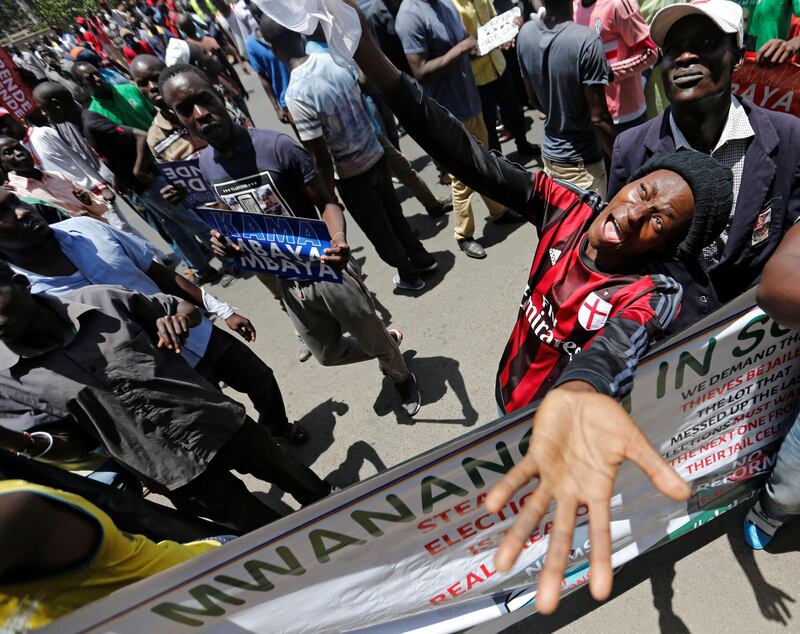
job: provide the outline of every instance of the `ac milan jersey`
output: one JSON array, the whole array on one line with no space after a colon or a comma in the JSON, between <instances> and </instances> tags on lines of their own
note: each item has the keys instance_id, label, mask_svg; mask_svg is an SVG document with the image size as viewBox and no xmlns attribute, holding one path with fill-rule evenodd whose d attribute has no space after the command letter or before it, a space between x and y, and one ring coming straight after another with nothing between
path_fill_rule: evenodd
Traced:
<instances>
[{"instance_id":1,"label":"ac milan jersey","mask_svg":"<svg viewBox=\"0 0 800 634\"><path fill-rule=\"evenodd\" d=\"M586 380L602 393L616 396L630 388L634 368L653 337L661 334L677 312L681 294L679 285L666 275L611 274L598 271L585 254L586 231L603 204L598 195L555 181L540 172L535 176L527 216L539 229L540 239L534 257L527 287L519 307L517 321L502 357L497 377L498 405L508 413L543 397L549 389L568 380Z\"/></svg>"},{"instance_id":2,"label":"ac milan jersey","mask_svg":"<svg viewBox=\"0 0 800 634\"><path fill-rule=\"evenodd\" d=\"M408 133L436 160L470 187L509 207L521 211L537 227L539 238L526 289L518 310L517 321L502 357L496 381L498 405L505 411L513 411L543 396L553 386L573 379L588 382L601 393L619 397L631 388L634 369L653 337L660 336L677 312L681 297L681 288L673 279L661 275L604 273L596 269L583 252L588 227L604 205L598 195L549 178L542 172L531 174L499 153L489 152L464 126L404 75L386 100Z\"/></svg>"}]
</instances>

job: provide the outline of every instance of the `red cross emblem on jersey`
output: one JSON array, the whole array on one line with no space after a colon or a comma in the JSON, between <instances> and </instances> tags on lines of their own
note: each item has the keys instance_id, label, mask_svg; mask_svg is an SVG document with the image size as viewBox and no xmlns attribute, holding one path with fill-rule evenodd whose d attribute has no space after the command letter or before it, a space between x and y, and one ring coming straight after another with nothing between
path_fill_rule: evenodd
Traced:
<instances>
[{"instance_id":1,"label":"red cross emblem on jersey","mask_svg":"<svg viewBox=\"0 0 800 634\"><path fill-rule=\"evenodd\" d=\"M584 300L580 307L578 314L578 321L586 330L591 331L598 330L603 327L607 320L612 309L612 305L599 297L595 292L591 292Z\"/></svg>"}]
</instances>

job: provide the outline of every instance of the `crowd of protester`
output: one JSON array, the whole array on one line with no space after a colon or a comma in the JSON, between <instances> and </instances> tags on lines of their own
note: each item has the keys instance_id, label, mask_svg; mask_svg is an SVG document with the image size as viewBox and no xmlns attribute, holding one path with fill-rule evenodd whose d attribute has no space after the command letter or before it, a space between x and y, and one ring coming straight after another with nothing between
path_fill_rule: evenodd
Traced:
<instances>
[{"instance_id":1,"label":"crowd of protester","mask_svg":"<svg viewBox=\"0 0 800 634\"><path fill-rule=\"evenodd\" d=\"M800 121L732 95L732 76L747 49L766 67L789 61L800 48L789 1L736 4L727 0L656 1L616 0L345 0L358 9L363 35L350 64L337 63L321 30L305 37L284 27L250 0L129 0L117 6L98 0L99 10L9 50L37 109L23 121L0 109L0 474L0 542L20 545L0 561L0 623L37 628L81 605L278 518L231 471L254 475L309 505L335 489L281 447L305 443L312 432L291 421L275 373L246 345L257 337L251 322L207 289L237 283L241 248L211 227L186 203L186 190L167 181L157 164L193 159L223 205L235 210L322 220L332 239L321 260L341 274L341 283L256 275L291 321L300 344L298 359L334 366L375 359L396 388L399 408L413 418L423 405L413 368L399 351L405 335L380 319L347 239L350 217L394 274L394 287L418 299L439 263L408 223L394 184L403 183L435 223L451 212L457 249L470 259L488 257L475 231L473 192L481 195L495 224L531 222L538 235L526 290L496 375L497 409L507 414L542 399L529 454L488 495L489 510L501 508L517 488L538 476L537 490L498 552L498 568L507 570L553 498L559 506L555 531L570 537L578 503L604 518L592 523L592 593L602 599L611 588L608 504L617 467L626 458L638 462L663 494L680 499L689 493L618 403L630 390L637 363L653 342L687 328L756 284L763 309L785 326L800 328L800 296L792 284L800 250ZM745 519L745 540L763 549L783 523L800 513L800 423L790 429L764 493ZM169 498L179 517L206 524L189 532L171 515L156 530L115 515L109 495L140 499L143 487ZM538 609L555 610L571 539L554 541L539 583ZM479 56L478 28L513 5L521 8L518 37ZM406 132L432 157L451 196L438 199L400 150ZM136 213L166 241L171 252L160 251L129 223ZM281 129L256 129L250 112L273 107ZM54 465L90 472L88 488L59 473ZM33 474L7 452L34 459L55 471ZM264 94L250 95L238 73L257 74ZM541 148L527 140L532 121L541 116L544 132ZM248 398L258 415L253 420L222 385ZM249 203L223 194L230 182L253 194ZM541 169L532 173L519 164L535 157ZM166 513L151 504L143 514Z\"/></svg>"}]
</instances>

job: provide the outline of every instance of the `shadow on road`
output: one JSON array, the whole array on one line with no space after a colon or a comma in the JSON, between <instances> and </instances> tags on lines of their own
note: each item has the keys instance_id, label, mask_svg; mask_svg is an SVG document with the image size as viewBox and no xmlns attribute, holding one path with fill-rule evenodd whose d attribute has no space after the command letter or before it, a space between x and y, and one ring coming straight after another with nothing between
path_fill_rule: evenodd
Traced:
<instances>
[{"instance_id":1,"label":"shadow on road","mask_svg":"<svg viewBox=\"0 0 800 634\"><path fill-rule=\"evenodd\" d=\"M431 291L443 281L445 276L452 270L455 264L455 253L448 251L438 251L432 253L438 264L437 269L433 272L422 276L426 286L420 291L406 291L396 288L392 289L395 295L403 295L420 296Z\"/></svg>"},{"instance_id":2,"label":"shadow on road","mask_svg":"<svg viewBox=\"0 0 800 634\"><path fill-rule=\"evenodd\" d=\"M377 472L383 471L387 468L375 449L371 445L364 441L357 441L348 448L345 460L332 472L325 478L334 485L343 488L361 481L360 472L364 464L368 462L372 465Z\"/></svg>"},{"instance_id":3,"label":"shadow on road","mask_svg":"<svg viewBox=\"0 0 800 634\"><path fill-rule=\"evenodd\" d=\"M768 583L758 569L753 553L744 543L741 529L743 516L750 507L736 509L669 544L644 555L625 565L614 578L614 588L610 601L649 579L653 590L653 604L659 613L661 632L687 632L685 622L674 612L672 604L676 562L695 552L723 535L727 536L733 552L752 586L764 618L786 624L791 618L787 604L796 600L782 590ZM554 632L591 612L602 605L592 599L587 586L564 598L556 613L548 616L535 614L501 631L507 634L521 634ZM783 528L769 548L770 553L796 551L800 542L800 521ZM709 583L714 581L713 571L709 570Z\"/></svg>"},{"instance_id":4,"label":"shadow on road","mask_svg":"<svg viewBox=\"0 0 800 634\"><path fill-rule=\"evenodd\" d=\"M410 418L400 409L398 393L388 378L384 379L382 389L375 402L373 409L378 416L384 416L394 412L399 424L412 425L420 423L449 424L471 426L477 422L478 415L469 398L458 361L444 356L426 357L417 357L416 350L409 350L403 355L409 367L416 377L422 399L422 408L416 417ZM425 417L425 406L440 401L446 394L449 386L461 405L462 417L442 419Z\"/></svg>"},{"instance_id":5,"label":"shadow on road","mask_svg":"<svg viewBox=\"0 0 800 634\"><path fill-rule=\"evenodd\" d=\"M479 241L486 250L502 242L513 232L527 225L524 221L516 224L510 224L498 225L487 218L483 231L483 235ZM531 247L531 253L533 253L533 244Z\"/></svg>"},{"instance_id":6,"label":"shadow on road","mask_svg":"<svg viewBox=\"0 0 800 634\"><path fill-rule=\"evenodd\" d=\"M315 407L299 419L300 424L309 432L309 440L302 445L294 446L285 443L280 446L295 460L310 467L331 447L334 441L334 429L337 422L337 416L343 416L349 409L349 405L329 398ZM278 512L284 515L290 514L294 510L282 501L284 494L278 487L272 486L268 493L258 492L253 492L261 501Z\"/></svg>"}]
</instances>

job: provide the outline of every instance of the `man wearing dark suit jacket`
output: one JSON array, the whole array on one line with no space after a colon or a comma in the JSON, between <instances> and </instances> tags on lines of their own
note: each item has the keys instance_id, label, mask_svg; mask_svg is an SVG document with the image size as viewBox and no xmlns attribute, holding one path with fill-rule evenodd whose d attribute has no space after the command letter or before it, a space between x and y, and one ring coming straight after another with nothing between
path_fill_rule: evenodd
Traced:
<instances>
[{"instance_id":1,"label":"man wearing dark suit jacket","mask_svg":"<svg viewBox=\"0 0 800 634\"><path fill-rule=\"evenodd\" d=\"M757 283L761 271L787 231L800 216L800 121L791 115L769 111L731 94L731 77L743 54L742 8L727 0L699 0L663 8L651 23L651 38L662 48L664 86L671 105L658 117L618 136L613 151L608 196L610 200L625 184L629 176L653 155L673 152L680 147L687 147L710 154L734 173L734 209L727 229L718 241L704 252L704 262L690 277L678 270L669 272L684 286L683 310L672 326L672 331L680 330Z\"/></svg>"}]
</instances>

